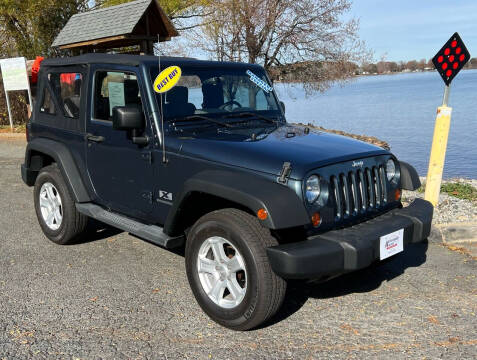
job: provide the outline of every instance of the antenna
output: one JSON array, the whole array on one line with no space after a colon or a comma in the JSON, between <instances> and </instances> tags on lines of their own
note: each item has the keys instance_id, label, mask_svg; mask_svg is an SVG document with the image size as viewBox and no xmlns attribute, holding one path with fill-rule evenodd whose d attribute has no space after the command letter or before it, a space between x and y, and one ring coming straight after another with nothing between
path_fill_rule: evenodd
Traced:
<instances>
[{"instance_id":1,"label":"antenna","mask_svg":"<svg viewBox=\"0 0 477 360\"><path fill-rule=\"evenodd\" d=\"M162 157L162 161L163 163L167 163L166 153L165 142L164 123L163 102L163 94L161 93L159 94L160 98L160 107L161 127L161 132L162 140L161 138L162 152L163 156ZM160 40L160 36L158 33L158 50L159 54L158 59L158 74L162 73L161 72L161 61Z\"/></svg>"}]
</instances>

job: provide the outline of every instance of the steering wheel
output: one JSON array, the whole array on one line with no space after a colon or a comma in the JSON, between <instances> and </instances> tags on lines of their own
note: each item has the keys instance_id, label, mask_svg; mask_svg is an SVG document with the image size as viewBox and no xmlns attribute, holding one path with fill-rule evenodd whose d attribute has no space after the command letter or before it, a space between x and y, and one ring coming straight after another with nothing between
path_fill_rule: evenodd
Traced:
<instances>
[{"instance_id":1,"label":"steering wheel","mask_svg":"<svg viewBox=\"0 0 477 360\"><path fill-rule=\"evenodd\" d=\"M233 106L234 105L235 105L240 108L242 108L242 105L236 101L234 100L230 100L232 101L229 101L220 106L219 107L220 110L224 110L228 107L231 107L230 111L232 110Z\"/></svg>"}]
</instances>

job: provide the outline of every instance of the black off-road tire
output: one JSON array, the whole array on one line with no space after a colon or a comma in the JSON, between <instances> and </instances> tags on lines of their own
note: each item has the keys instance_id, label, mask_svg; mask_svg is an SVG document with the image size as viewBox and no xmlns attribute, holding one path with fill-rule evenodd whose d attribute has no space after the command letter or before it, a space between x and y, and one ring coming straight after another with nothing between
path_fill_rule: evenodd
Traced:
<instances>
[{"instance_id":1,"label":"black off-road tire","mask_svg":"<svg viewBox=\"0 0 477 360\"><path fill-rule=\"evenodd\" d=\"M216 322L228 328L235 330L247 330L255 328L272 317L282 305L285 296L286 286L286 281L275 274L270 266L266 252L267 247L278 245L277 240L271 235L269 230L261 226L257 218L245 212L235 209L222 209L205 215L198 220L188 233L185 254L187 275L191 287L196 299L203 310ZM239 251L244 260L247 271L247 290L241 303L232 309L227 309L216 304L209 298L201 284L197 268L199 250L202 244L208 239L216 236L223 237Z\"/></svg>"},{"instance_id":2,"label":"black off-road tire","mask_svg":"<svg viewBox=\"0 0 477 360\"><path fill-rule=\"evenodd\" d=\"M36 179L34 189L34 201L37 217L40 225L45 235L53 242L57 244L64 245L74 242L85 230L88 222L88 217L78 212L75 206L75 203L71 196L70 192L58 167L55 163L42 169ZM43 218L40 207L40 193L41 187L47 182L53 184L61 198L63 218L59 227L57 230L53 230L48 226Z\"/></svg>"}]
</instances>

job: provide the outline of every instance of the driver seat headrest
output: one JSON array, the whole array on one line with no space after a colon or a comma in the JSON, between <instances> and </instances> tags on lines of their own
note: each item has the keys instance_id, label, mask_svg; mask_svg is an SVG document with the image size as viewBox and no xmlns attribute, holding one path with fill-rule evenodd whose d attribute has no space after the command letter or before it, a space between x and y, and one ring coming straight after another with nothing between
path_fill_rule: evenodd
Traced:
<instances>
[{"instance_id":1,"label":"driver seat headrest","mask_svg":"<svg viewBox=\"0 0 477 360\"><path fill-rule=\"evenodd\" d=\"M184 86L177 86L169 90L166 94L166 102L164 108L164 114L168 117L172 118L182 116L186 116L193 115L196 109L195 105L188 102L188 88Z\"/></svg>"},{"instance_id":2,"label":"driver seat headrest","mask_svg":"<svg viewBox=\"0 0 477 360\"><path fill-rule=\"evenodd\" d=\"M208 83L202 85L203 99L203 103L202 105L204 109L211 108L218 108L224 104L224 95L223 88L221 83L214 83L206 84Z\"/></svg>"},{"instance_id":3,"label":"driver seat headrest","mask_svg":"<svg viewBox=\"0 0 477 360\"><path fill-rule=\"evenodd\" d=\"M167 91L166 99L167 103L172 104L170 103L177 104L184 104L188 103L188 88L184 86L177 86L173 88L168 92Z\"/></svg>"}]
</instances>

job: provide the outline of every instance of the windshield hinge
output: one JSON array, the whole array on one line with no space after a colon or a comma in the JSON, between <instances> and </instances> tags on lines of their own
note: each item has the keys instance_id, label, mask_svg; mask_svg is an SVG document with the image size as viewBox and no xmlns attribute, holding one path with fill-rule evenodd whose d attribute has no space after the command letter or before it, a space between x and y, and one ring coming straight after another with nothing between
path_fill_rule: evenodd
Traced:
<instances>
[{"instance_id":1,"label":"windshield hinge","mask_svg":"<svg viewBox=\"0 0 477 360\"><path fill-rule=\"evenodd\" d=\"M142 198L147 201L148 201L150 205L151 204L153 203L153 193L151 192L143 192L142 194Z\"/></svg>"},{"instance_id":2,"label":"windshield hinge","mask_svg":"<svg viewBox=\"0 0 477 360\"><path fill-rule=\"evenodd\" d=\"M291 173L292 168L290 162L284 162L283 165L280 175L277 179L277 182L282 184L286 184L288 183L288 179Z\"/></svg>"},{"instance_id":3,"label":"windshield hinge","mask_svg":"<svg viewBox=\"0 0 477 360\"><path fill-rule=\"evenodd\" d=\"M141 154L141 158L146 161L150 164L152 164L152 152L150 151L146 151L148 152L144 152Z\"/></svg>"}]
</instances>

